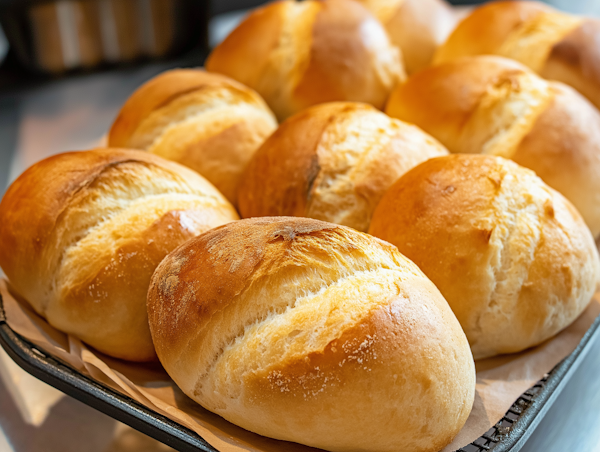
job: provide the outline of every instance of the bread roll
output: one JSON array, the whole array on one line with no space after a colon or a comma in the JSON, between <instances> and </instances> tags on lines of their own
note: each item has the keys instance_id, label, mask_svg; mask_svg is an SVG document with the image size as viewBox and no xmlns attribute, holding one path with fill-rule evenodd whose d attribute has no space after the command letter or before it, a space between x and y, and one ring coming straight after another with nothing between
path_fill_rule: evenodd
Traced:
<instances>
[{"instance_id":1,"label":"bread roll","mask_svg":"<svg viewBox=\"0 0 600 452\"><path fill-rule=\"evenodd\" d=\"M589 99L596 107L600 107L600 48L598 44L600 37L600 20L573 16L556 10L542 3L530 1L502 1L488 3L476 9L457 26L444 45L439 48L434 59L434 64L440 64L464 56L491 54L512 58L524 64L545 78L560 81L572 86Z\"/></svg>"},{"instance_id":2,"label":"bread roll","mask_svg":"<svg viewBox=\"0 0 600 452\"><path fill-rule=\"evenodd\" d=\"M450 5L443 0L359 0L381 21L389 35L392 43L400 48L403 55L407 73L411 74L429 65L437 48L444 42L455 26L458 20Z\"/></svg>"},{"instance_id":3,"label":"bread roll","mask_svg":"<svg viewBox=\"0 0 600 452\"><path fill-rule=\"evenodd\" d=\"M578 212L565 198L542 182L533 172L501 157L474 155L453 155L429 160L408 172L390 188L375 211L369 232L395 245L433 281L447 300L464 329L476 359L500 354L517 352L540 343L554 335L574 321L588 304L600 279L600 262L594 240Z\"/></svg>"},{"instance_id":4,"label":"bread roll","mask_svg":"<svg viewBox=\"0 0 600 452\"><path fill-rule=\"evenodd\" d=\"M52 325L60 330L74 335L104 353L127 360L142 361L156 359L147 320L146 297L151 275L164 256L185 241L211 228L238 219L235 210L217 190L200 176L184 167L144 152L116 149L59 154L33 165L11 185L0 204L0 265L15 289Z\"/></svg>"},{"instance_id":5,"label":"bread roll","mask_svg":"<svg viewBox=\"0 0 600 452\"><path fill-rule=\"evenodd\" d=\"M369 103L378 108L382 108L393 86L405 77L400 53L397 47L392 45L382 25L370 14L366 8L353 0L332 0L324 1L308 0L301 2L286 0L271 3L252 12L209 56L206 62L207 70L227 75L256 90L265 100L280 120L314 104L332 101L356 101Z\"/></svg>"},{"instance_id":6,"label":"bread roll","mask_svg":"<svg viewBox=\"0 0 600 452\"><path fill-rule=\"evenodd\" d=\"M438 451L451 441L467 419L474 399L474 363L463 331L439 291L414 264L397 252L393 246L351 229L311 219L271 217L242 220L207 232L168 255L155 271L148 295L149 322L159 358L169 374L186 394L209 410L246 429L270 437L334 451Z\"/></svg>"},{"instance_id":7,"label":"bread roll","mask_svg":"<svg viewBox=\"0 0 600 452\"><path fill-rule=\"evenodd\" d=\"M178 69L162 73L139 88L125 103L109 133L109 146L142 149L190 167L201 174L220 190L235 205L239 179L253 153L276 128L277 123L272 113L261 98L252 90L224 76L193 69Z\"/></svg>"},{"instance_id":8,"label":"bread roll","mask_svg":"<svg viewBox=\"0 0 600 452\"><path fill-rule=\"evenodd\" d=\"M288 119L263 145L256 153L242 179L239 197L239 207L242 217L287 215L309 217L344 225L366 232L373 212L385 191L406 171L429 158L447 154L446 148L416 127L391 118L367 104L341 102L322 104L308 109Z\"/></svg>"},{"instance_id":9,"label":"bread roll","mask_svg":"<svg viewBox=\"0 0 600 452\"><path fill-rule=\"evenodd\" d=\"M415 124L436 138L452 152L492 154L508 158L535 171L546 183L566 196L578 209L595 236L600 236L600 112L575 90L561 83L545 81L517 62L500 57L480 56L461 59L424 70L394 91L385 111L392 116Z\"/></svg>"}]
</instances>

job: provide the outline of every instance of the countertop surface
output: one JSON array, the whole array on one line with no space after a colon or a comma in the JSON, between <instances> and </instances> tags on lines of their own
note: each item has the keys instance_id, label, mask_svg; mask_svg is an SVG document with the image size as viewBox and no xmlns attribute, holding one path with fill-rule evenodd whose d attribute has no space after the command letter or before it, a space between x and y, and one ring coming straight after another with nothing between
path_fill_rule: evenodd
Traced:
<instances>
[{"instance_id":1,"label":"countertop surface","mask_svg":"<svg viewBox=\"0 0 600 452\"><path fill-rule=\"evenodd\" d=\"M133 69L122 69L53 81L19 94L0 97L0 196L9 183L30 165L46 157L60 152L90 148L99 142L108 129L122 103L140 84L173 64L159 63ZM170 451L171 449L63 394L30 376L16 366L0 348L0 452L65 452L76 451L97 452ZM596 338L582 363L524 447L522 452L600 452L600 338ZM231 15L225 19L228 28L239 16ZM221 26L213 35L213 42L224 33ZM588 3L600 11L600 2L595 0Z\"/></svg>"}]
</instances>

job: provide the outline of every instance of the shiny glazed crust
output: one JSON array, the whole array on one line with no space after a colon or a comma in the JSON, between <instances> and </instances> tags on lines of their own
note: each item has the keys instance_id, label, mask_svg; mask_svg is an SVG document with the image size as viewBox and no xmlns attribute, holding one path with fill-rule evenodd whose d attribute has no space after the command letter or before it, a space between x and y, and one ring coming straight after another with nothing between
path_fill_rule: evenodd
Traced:
<instances>
[{"instance_id":1,"label":"shiny glazed crust","mask_svg":"<svg viewBox=\"0 0 600 452\"><path fill-rule=\"evenodd\" d=\"M476 9L456 27L448 39L438 50L434 58L434 64L440 64L463 56L486 55L498 55L514 59L529 67L546 79L560 81L573 87L589 99L596 107L600 108L600 47L598 43L600 39L600 20L573 16L556 10L542 3L527 1L501 1L488 3Z\"/></svg>"},{"instance_id":2,"label":"shiny glazed crust","mask_svg":"<svg viewBox=\"0 0 600 452\"><path fill-rule=\"evenodd\" d=\"M235 204L240 176L254 152L277 127L277 122L271 111L257 93L243 85L227 77L197 69L177 69L162 73L139 88L125 103L111 129L108 138L109 146L146 150L152 153L187 166L201 174L221 191L231 202Z\"/></svg>"},{"instance_id":3,"label":"shiny glazed crust","mask_svg":"<svg viewBox=\"0 0 600 452\"><path fill-rule=\"evenodd\" d=\"M436 50L447 38L457 23L457 19L448 3L442 0L359 0L381 21L389 35L392 43L401 49L407 73L411 74L427 67L430 63Z\"/></svg>"},{"instance_id":4,"label":"shiny glazed crust","mask_svg":"<svg viewBox=\"0 0 600 452\"><path fill-rule=\"evenodd\" d=\"M148 296L148 308L151 331L161 363L184 392L207 409L244 428L269 437L298 442L332 451L437 451L447 444L463 425L471 409L474 396L474 365L466 338L444 298L418 268L391 245L351 229L311 219L280 217L267 217L242 220L208 232L176 249L161 263L154 274Z\"/></svg>"},{"instance_id":5,"label":"shiny glazed crust","mask_svg":"<svg viewBox=\"0 0 600 452\"><path fill-rule=\"evenodd\" d=\"M182 166L144 152L119 149L106 149L60 154L39 162L28 169L9 188L0 204L0 264L15 289L43 316L57 329L74 335L106 354L127 360L142 361L156 359L149 331L145 306L147 290L153 271L166 254L185 241L211 228L238 219L235 210L215 188L200 176Z\"/></svg>"},{"instance_id":6,"label":"shiny glazed crust","mask_svg":"<svg viewBox=\"0 0 600 452\"><path fill-rule=\"evenodd\" d=\"M287 1L275 2L254 11L210 54L205 65L209 71L225 74L256 90L265 100L280 120L314 104L333 101L356 101L369 103L381 109L391 90L397 82L404 79L404 72L398 47L392 46L382 25L360 4L351 0L336 0L322 1L308 0L303 2Z\"/></svg>"},{"instance_id":7,"label":"shiny glazed crust","mask_svg":"<svg viewBox=\"0 0 600 452\"><path fill-rule=\"evenodd\" d=\"M375 211L369 232L397 246L400 251L415 262L436 285L448 301L464 329L476 358L516 352L538 344L551 337L570 324L588 304L600 279L600 262L594 240L577 211L564 197L546 185L532 172L500 157L476 155L452 155L427 161L407 173L390 188Z\"/></svg>"},{"instance_id":8,"label":"shiny glazed crust","mask_svg":"<svg viewBox=\"0 0 600 452\"><path fill-rule=\"evenodd\" d=\"M429 158L447 154L446 148L416 127L389 117L367 104L338 102L317 105L286 120L256 153L242 179L239 197L239 206L242 217L269 216L304 216L347 226L366 232L374 209L387 189L406 171Z\"/></svg>"},{"instance_id":9,"label":"shiny glazed crust","mask_svg":"<svg viewBox=\"0 0 600 452\"><path fill-rule=\"evenodd\" d=\"M434 137L454 153L482 153L510 158L535 171L544 181L567 197L581 213L596 238L600 235L600 125L600 112L576 91L560 83L545 81L517 62L494 56L467 57L421 71L392 92L386 111L391 116L415 124Z\"/></svg>"}]
</instances>

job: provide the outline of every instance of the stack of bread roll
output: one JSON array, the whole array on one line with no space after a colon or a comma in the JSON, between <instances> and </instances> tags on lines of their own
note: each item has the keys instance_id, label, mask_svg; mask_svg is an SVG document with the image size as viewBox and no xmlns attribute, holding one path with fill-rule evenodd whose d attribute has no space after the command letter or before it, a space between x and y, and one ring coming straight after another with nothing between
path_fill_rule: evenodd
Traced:
<instances>
[{"instance_id":1,"label":"stack of bread roll","mask_svg":"<svg viewBox=\"0 0 600 452\"><path fill-rule=\"evenodd\" d=\"M107 149L61 154L34 165L12 184L0 204L0 263L14 289L57 329L73 334L104 354L132 361L159 360L177 385L201 406L254 433L333 451L438 451L448 444L464 425L474 403L475 359L526 350L552 337L580 316L600 283L600 258L593 238L600 235L600 112L574 88L539 77L560 66L556 58L589 23L529 2L500 3L475 10L442 45L457 19L450 6L440 1L283 0L254 10L208 57L206 68L167 71L146 83L127 100L110 130ZM473 26L488 21L489 11L506 11L488 29L490 39L472 43ZM574 78L563 80L584 91ZM478 53L496 53L504 56L472 56Z\"/></svg>"},{"instance_id":2,"label":"stack of bread roll","mask_svg":"<svg viewBox=\"0 0 600 452\"><path fill-rule=\"evenodd\" d=\"M595 236L600 234L600 112L575 90L559 82L546 81L515 61L495 56L470 57L428 68L415 75L406 83L397 87L390 98L385 110L390 116L414 123L435 137L453 153L481 153L505 157L533 170L548 184L563 194L577 207Z\"/></svg>"}]
</instances>

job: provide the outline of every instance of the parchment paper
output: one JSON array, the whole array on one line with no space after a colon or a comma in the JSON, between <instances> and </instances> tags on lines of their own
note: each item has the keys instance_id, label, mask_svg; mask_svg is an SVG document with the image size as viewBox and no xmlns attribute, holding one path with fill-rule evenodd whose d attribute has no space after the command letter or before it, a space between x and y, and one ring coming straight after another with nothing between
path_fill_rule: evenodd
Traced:
<instances>
[{"instance_id":1,"label":"parchment paper","mask_svg":"<svg viewBox=\"0 0 600 452\"><path fill-rule=\"evenodd\" d=\"M84 373L196 432L221 452L279 452L283 450L291 452L306 452L319 450L305 446L266 438L242 429L207 411L187 397L179 390L159 364L135 364L113 359L89 348L76 338L58 331L39 316L22 300L12 293L6 280L0 280L0 289L9 326L16 332L38 346ZM473 410L464 427L451 444L444 448L443 452L453 451L477 439L499 420L522 393L532 386L565 357L573 351L600 312L600 293L597 293L581 316L571 325L553 338L538 346L518 354L501 356L476 362L477 375L476 394Z\"/></svg>"}]
</instances>

